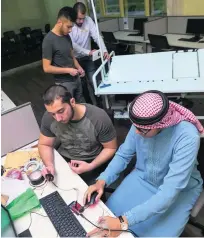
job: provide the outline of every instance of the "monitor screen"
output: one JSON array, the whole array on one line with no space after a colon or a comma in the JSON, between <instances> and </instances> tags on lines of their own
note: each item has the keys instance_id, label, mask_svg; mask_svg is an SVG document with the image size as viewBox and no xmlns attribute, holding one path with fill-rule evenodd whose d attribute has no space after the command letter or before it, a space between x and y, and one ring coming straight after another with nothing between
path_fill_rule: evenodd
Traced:
<instances>
[{"instance_id":1,"label":"monitor screen","mask_svg":"<svg viewBox=\"0 0 204 238\"><path fill-rule=\"evenodd\" d=\"M204 34L204 19L188 19L186 33L197 34Z\"/></svg>"},{"instance_id":2,"label":"monitor screen","mask_svg":"<svg viewBox=\"0 0 204 238\"><path fill-rule=\"evenodd\" d=\"M134 21L134 30L138 30L139 32L143 34L143 33L144 29L143 31L144 27L144 22L148 21L147 20L147 18L135 18Z\"/></svg>"},{"instance_id":3,"label":"monitor screen","mask_svg":"<svg viewBox=\"0 0 204 238\"><path fill-rule=\"evenodd\" d=\"M8 153L14 151L31 143L37 140L38 140L40 133L39 127L30 103L26 103L24 104L6 111L1 115L1 156L3 156Z\"/></svg>"},{"instance_id":4,"label":"monitor screen","mask_svg":"<svg viewBox=\"0 0 204 238\"><path fill-rule=\"evenodd\" d=\"M1 237L17 237L17 236L13 223L10 218L8 210L2 205L1 206Z\"/></svg>"}]
</instances>

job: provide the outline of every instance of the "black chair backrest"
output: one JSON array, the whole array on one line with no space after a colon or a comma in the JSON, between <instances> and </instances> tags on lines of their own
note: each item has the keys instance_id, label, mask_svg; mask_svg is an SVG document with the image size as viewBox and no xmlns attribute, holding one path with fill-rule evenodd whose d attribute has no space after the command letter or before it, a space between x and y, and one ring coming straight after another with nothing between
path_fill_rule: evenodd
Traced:
<instances>
[{"instance_id":1,"label":"black chair backrest","mask_svg":"<svg viewBox=\"0 0 204 238\"><path fill-rule=\"evenodd\" d=\"M38 44L39 46L42 42L44 37L43 36L41 29L34 29L36 30L32 30L30 34L31 39L33 40L33 44Z\"/></svg>"},{"instance_id":2,"label":"black chair backrest","mask_svg":"<svg viewBox=\"0 0 204 238\"><path fill-rule=\"evenodd\" d=\"M30 34L31 30L31 28L29 27L22 27L24 28L20 28L20 32L23 34L28 35L26 34Z\"/></svg>"},{"instance_id":3,"label":"black chair backrest","mask_svg":"<svg viewBox=\"0 0 204 238\"><path fill-rule=\"evenodd\" d=\"M198 158L197 156L199 164L198 168L201 174L202 179L204 180L204 158L203 160L204 156L204 138L201 138L200 142L200 146L198 154ZM204 187L204 184L203 185Z\"/></svg>"},{"instance_id":4,"label":"black chair backrest","mask_svg":"<svg viewBox=\"0 0 204 238\"><path fill-rule=\"evenodd\" d=\"M166 37L166 36L159 35L149 34L148 35L148 36L151 46L157 49L161 49L159 50L166 49L170 49L170 47L168 43L168 41Z\"/></svg>"},{"instance_id":5,"label":"black chair backrest","mask_svg":"<svg viewBox=\"0 0 204 238\"><path fill-rule=\"evenodd\" d=\"M16 35L14 31L7 31L3 33L4 37L8 39L13 39L17 36Z\"/></svg>"},{"instance_id":6,"label":"black chair backrest","mask_svg":"<svg viewBox=\"0 0 204 238\"><path fill-rule=\"evenodd\" d=\"M32 30L30 33L31 39L33 37L38 38L42 38L43 36L41 29L34 29L36 30Z\"/></svg>"},{"instance_id":7,"label":"black chair backrest","mask_svg":"<svg viewBox=\"0 0 204 238\"><path fill-rule=\"evenodd\" d=\"M2 38L1 39L1 50L2 50L1 54L3 57L6 56L13 54L15 54L17 52L17 48L15 43L4 37Z\"/></svg>"},{"instance_id":8,"label":"black chair backrest","mask_svg":"<svg viewBox=\"0 0 204 238\"><path fill-rule=\"evenodd\" d=\"M113 33L114 32L106 32L102 31L101 33L102 33L104 40L106 43L117 43L117 41Z\"/></svg>"},{"instance_id":9,"label":"black chair backrest","mask_svg":"<svg viewBox=\"0 0 204 238\"><path fill-rule=\"evenodd\" d=\"M50 30L50 24L46 24L45 27L45 31L47 34Z\"/></svg>"}]
</instances>

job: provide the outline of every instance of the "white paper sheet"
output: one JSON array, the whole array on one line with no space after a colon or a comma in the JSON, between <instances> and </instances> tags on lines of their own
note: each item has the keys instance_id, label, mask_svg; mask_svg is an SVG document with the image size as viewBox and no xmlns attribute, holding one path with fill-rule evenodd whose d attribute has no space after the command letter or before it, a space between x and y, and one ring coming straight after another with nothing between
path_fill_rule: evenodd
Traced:
<instances>
[{"instance_id":1,"label":"white paper sheet","mask_svg":"<svg viewBox=\"0 0 204 238\"><path fill-rule=\"evenodd\" d=\"M7 202L7 205L20 195L26 191L29 187L28 182L29 181L23 180L14 179L6 177L1 177L1 194L3 194L9 196L9 198Z\"/></svg>"}]
</instances>

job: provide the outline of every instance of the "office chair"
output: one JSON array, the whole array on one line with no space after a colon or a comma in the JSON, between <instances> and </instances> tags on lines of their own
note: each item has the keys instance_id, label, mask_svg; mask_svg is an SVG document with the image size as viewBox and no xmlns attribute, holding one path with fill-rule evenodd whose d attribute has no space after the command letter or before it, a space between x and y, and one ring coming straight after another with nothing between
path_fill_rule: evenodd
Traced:
<instances>
[{"instance_id":1,"label":"office chair","mask_svg":"<svg viewBox=\"0 0 204 238\"><path fill-rule=\"evenodd\" d=\"M14 31L7 31L3 33L4 37L10 39L14 38L16 34L15 33Z\"/></svg>"},{"instance_id":2,"label":"office chair","mask_svg":"<svg viewBox=\"0 0 204 238\"><path fill-rule=\"evenodd\" d=\"M199 220L198 222L197 217L202 208L203 208L204 204L204 190L203 190L196 203L193 208L191 212L190 218L188 222L188 224L189 224L197 228L201 231L202 236L204 236L204 222L203 224L199 223ZM184 231L185 233L185 230Z\"/></svg>"},{"instance_id":3,"label":"office chair","mask_svg":"<svg viewBox=\"0 0 204 238\"><path fill-rule=\"evenodd\" d=\"M114 32L105 32L103 31L101 32L104 38L104 41L108 43L114 44L118 44L119 43L116 39L113 33Z\"/></svg>"},{"instance_id":4,"label":"office chair","mask_svg":"<svg viewBox=\"0 0 204 238\"><path fill-rule=\"evenodd\" d=\"M48 33L50 30L50 24L46 24L45 27L45 33Z\"/></svg>"},{"instance_id":5,"label":"office chair","mask_svg":"<svg viewBox=\"0 0 204 238\"><path fill-rule=\"evenodd\" d=\"M32 39L29 33L29 37L26 35L22 33L20 33L19 36L21 44L22 51L25 53L29 53L33 51L33 50L37 48L36 41L33 37Z\"/></svg>"},{"instance_id":6,"label":"office chair","mask_svg":"<svg viewBox=\"0 0 204 238\"><path fill-rule=\"evenodd\" d=\"M4 38L17 44L18 42L19 44L19 39L17 35L16 35L14 31L7 31L3 33L4 37Z\"/></svg>"},{"instance_id":7,"label":"office chair","mask_svg":"<svg viewBox=\"0 0 204 238\"><path fill-rule=\"evenodd\" d=\"M201 210L204 206L204 190L203 190L198 199L191 212L190 218L188 222L188 223L197 228L201 231L201 232L204 237L204 221L201 225L198 220L198 215ZM201 174L201 176L204 182L204 162L203 158L204 154L204 138L201 138L200 148L198 154L198 160L199 164L198 168Z\"/></svg>"},{"instance_id":8,"label":"office chair","mask_svg":"<svg viewBox=\"0 0 204 238\"><path fill-rule=\"evenodd\" d=\"M4 58L11 58L11 56L16 54L17 53L17 49L15 43L11 41L4 37L2 38L1 39L1 46L2 52L1 57Z\"/></svg>"},{"instance_id":9,"label":"office chair","mask_svg":"<svg viewBox=\"0 0 204 238\"><path fill-rule=\"evenodd\" d=\"M36 45L36 47L40 46L41 47L43 39L43 35L41 29L34 29L36 30L32 30L30 33L30 35L34 48Z\"/></svg>"},{"instance_id":10,"label":"office chair","mask_svg":"<svg viewBox=\"0 0 204 238\"><path fill-rule=\"evenodd\" d=\"M127 45L120 44L116 39L113 33L114 32L105 32L103 31L101 32L104 39L104 41L109 52L114 51L115 51L116 56L117 55L123 55L127 54L129 50L129 46Z\"/></svg>"},{"instance_id":11,"label":"office chair","mask_svg":"<svg viewBox=\"0 0 204 238\"><path fill-rule=\"evenodd\" d=\"M31 30L31 28L29 27L22 27L24 28L20 28L20 32L25 35L26 35L30 34Z\"/></svg>"},{"instance_id":12,"label":"office chair","mask_svg":"<svg viewBox=\"0 0 204 238\"><path fill-rule=\"evenodd\" d=\"M148 34L148 36L150 43L152 47L152 52L157 52L170 51L174 49L170 47L168 43L168 41L166 37L167 36L158 35Z\"/></svg>"}]
</instances>

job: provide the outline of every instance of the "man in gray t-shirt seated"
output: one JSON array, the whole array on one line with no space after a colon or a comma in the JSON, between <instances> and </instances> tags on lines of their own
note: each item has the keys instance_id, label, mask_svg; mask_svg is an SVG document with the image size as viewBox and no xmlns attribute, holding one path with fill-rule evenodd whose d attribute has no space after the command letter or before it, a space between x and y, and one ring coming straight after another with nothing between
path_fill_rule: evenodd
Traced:
<instances>
[{"instance_id":1,"label":"man in gray t-shirt seated","mask_svg":"<svg viewBox=\"0 0 204 238\"><path fill-rule=\"evenodd\" d=\"M84 77L85 74L84 71L76 59L73 54L73 48L71 39L69 35L67 34L71 32L73 26L73 22L75 22L76 18L76 14L72 8L68 7L64 7L58 12L57 22L54 27L45 37L43 41L42 50L42 57L43 69L45 73L49 73L54 75L55 80L56 84L61 84L65 86L75 98L77 102L85 102L82 94L82 90L81 79L78 77Z\"/></svg>"},{"instance_id":2,"label":"man in gray t-shirt seated","mask_svg":"<svg viewBox=\"0 0 204 238\"><path fill-rule=\"evenodd\" d=\"M58 151L65 159L68 162L71 169L82 177L87 184L93 182L104 169L108 162L113 156L117 150L116 133L114 127L109 117L104 110L89 104L77 104L75 100L64 86L58 85L53 85L46 90L43 97L44 103L47 110L42 118L41 127L41 132L38 147L40 155L46 167L45 173L55 174L53 148L56 137L61 142Z\"/></svg>"}]
</instances>

